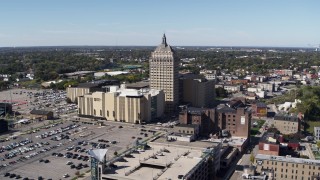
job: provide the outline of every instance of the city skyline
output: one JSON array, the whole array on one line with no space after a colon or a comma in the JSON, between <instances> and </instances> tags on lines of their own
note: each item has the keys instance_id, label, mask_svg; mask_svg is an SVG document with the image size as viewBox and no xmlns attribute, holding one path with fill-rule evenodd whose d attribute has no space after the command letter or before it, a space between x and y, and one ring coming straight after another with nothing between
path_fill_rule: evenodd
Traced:
<instances>
[{"instance_id":1,"label":"city skyline","mask_svg":"<svg viewBox=\"0 0 320 180\"><path fill-rule=\"evenodd\" d=\"M79 0L43 2L39 0L21 1L7 1L0 1L0 24L0 47L25 46L54 46L87 45L92 46L96 45L109 46L155 46L159 44L159 38L165 32L172 46L262 46L285 47L318 47L320 43L320 24L316 23L320 15L317 11L320 2L314 0L305 2L284 0L279 2L275 0L257 2L252 0L240 1L231 0L226 2L216 1L202 1L198 3L190 1L165 1L157 2L120 0L122 1L103 1L99 0L92 2Z\"/></svg>"}]
</instances>

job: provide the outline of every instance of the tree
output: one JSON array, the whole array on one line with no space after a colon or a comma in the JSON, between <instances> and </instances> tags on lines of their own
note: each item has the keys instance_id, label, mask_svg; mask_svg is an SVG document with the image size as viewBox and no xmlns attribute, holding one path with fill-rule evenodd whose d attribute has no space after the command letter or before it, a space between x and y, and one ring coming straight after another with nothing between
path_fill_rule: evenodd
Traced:
<instances>
[{"instance_id":1,"label":"tree","mask_svg":"<svg viewBox=\"0 0 320 180\"><path fill-rule=\"evenodd\" d=\"M69 105L70 104L72 103L71 99L68 97L67 96L66 101Z\"/></svg>"},{"instance_id":2,"label":"tree","mask_svg":"<svg viewBox=\"0 0 320 180\"><path fill-rule=\"evenodd\" d=\"M116 150L114 153L114 156L118 156L118 152Z\"/></svg>"},{"instance_id":3,"label":"tree","mask_svg":"<svg viewBox=\"0 0 320 180\"><path fill-rule=\"evenodd\" d=\"M320 141L316 141L318 142L316 143L319 149L320 147Z\"/></svg>"},{"instance_id":4,"label":"tree","mask_svg":"<svg viewBox=\"0 0 320 180\"><path fill-rule=\"evenodd\" d=\"M228 96L228 92L223 88L221 87L219 87L215 89L216 91L216 96L219 97L223 97L224 98Z\"/></svg>"},{"instance_id":5,"label":"tree","mask_svg":"<svg viewBox=\"0 0 320 180\"><path fill-rule=\"evenodd\" d=\"M80 176L80 172L78 171L76 171L75 174L78 178Z\"/></svg>"}]
</instances>

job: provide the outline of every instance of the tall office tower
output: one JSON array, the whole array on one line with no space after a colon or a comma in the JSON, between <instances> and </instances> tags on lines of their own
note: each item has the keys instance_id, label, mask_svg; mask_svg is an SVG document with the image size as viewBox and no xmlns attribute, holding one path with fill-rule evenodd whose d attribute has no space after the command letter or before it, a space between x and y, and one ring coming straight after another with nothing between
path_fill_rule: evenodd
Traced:
<instances>
[{"instance_id":1,"label":"tall office tower","mask_svg":"<svg viewBox=\"0 0 320 180\"><path fill-rule=\"evenodd\" d=\"M176 109L179 99L178 88L179 90L178 69L178 61L175 55L175 53L171 46L167 44L165 33L162 39L162 43L151 53L150 64L149 62L150 70L150 88L153 89L163 90L165 94L165 113L173 113Z\"/></svg>"}]
</instances>

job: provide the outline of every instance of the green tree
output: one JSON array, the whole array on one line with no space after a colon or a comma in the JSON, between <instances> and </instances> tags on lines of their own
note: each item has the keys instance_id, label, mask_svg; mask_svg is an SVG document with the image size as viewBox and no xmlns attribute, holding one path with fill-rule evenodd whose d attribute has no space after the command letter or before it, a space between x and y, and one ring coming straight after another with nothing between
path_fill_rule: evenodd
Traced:
<instances>
[{"instance_id":1,"label":"green tree","mask_svg":"<svg viewBox=\"0 0 320 180\"><path fill-rule=\"evenodd\" d=\"M223 98L228 97L228 93L224 88L220 87L219 87L215 89L216 93L217 98L218 97L222 97Z\"/></svg>"},{"instance_id":2,"label":"green tree","mask_svg":"<svg viewBox=\"0 0 320 180\"><path fill-rule=\"evenodd\" d=\"M114 156L118 156L118 152L116 150L114 153Z\"/></svg>"}]
</instances>

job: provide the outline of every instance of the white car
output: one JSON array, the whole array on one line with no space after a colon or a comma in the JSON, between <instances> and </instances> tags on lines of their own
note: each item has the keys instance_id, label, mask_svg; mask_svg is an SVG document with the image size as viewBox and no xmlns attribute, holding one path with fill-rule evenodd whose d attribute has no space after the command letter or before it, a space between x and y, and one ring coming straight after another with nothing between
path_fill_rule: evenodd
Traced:
<instances>
[{"instance_id":1,"label":"white car","mask_svg":"<svg viewBox=\"0 0 320 180\"><path fill-rule=\"evenodd\" d=\"M64 178L68 178L70 176L68 174L64 174L63 176Z\"/></svg>"}]
</instances>

